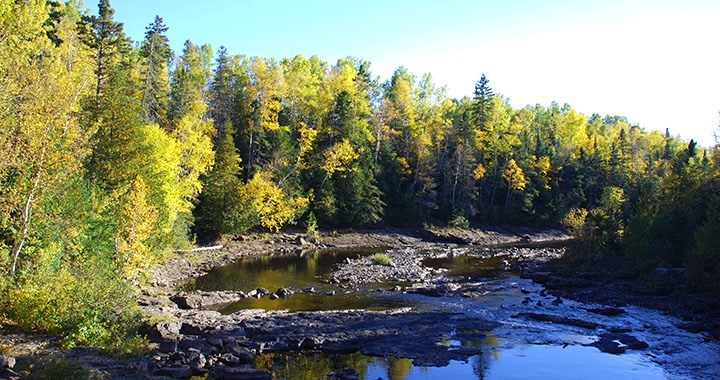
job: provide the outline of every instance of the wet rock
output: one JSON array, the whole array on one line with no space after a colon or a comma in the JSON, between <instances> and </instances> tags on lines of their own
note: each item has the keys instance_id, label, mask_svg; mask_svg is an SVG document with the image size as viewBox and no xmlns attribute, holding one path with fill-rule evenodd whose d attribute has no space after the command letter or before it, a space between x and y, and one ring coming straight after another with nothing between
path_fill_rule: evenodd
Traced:
<instances>
[{"instance_id":1,"label":"wet rock","mask_svg":"<svg viewBox=\"0 0 720 380\"><path fill-rule=\"evenodd\" d=\"M330 380L358 380L359 376L354 369L350 368L346 368L344 369L337 370L329 373L327 379Z\"/></svg>"},{"instance_id":2,"label":"wet rock","mask_svg":"<svg viewBox=\"0 0 720 380\"><path fill-rule=\"evenodd\" d=\"M593 330L600 326L597 323L556 315L537 313L531 313L525 312L514 315L514 317L524 317L539 321L555 323L559 324L570 325Z\"/></svg>"},{"instance_id":3,"label":"wet rock","mask_svg":"<svg viewBox=\"0 0 720 380\"><path fill-rule=\"evenodd\" d=\"M600 339L588 345L598 348L600 351L613 354L621 354L628 350L641 350L649 347L648 344L631 335L624 333L607 333L599 335Z\"/></svg>"},{"instance_id":4,"label":"wet rock","mask_svg":"<svg viewBox=\"0 0 720 380\"><path fill-rule=\"evenodd\" d=\"M452 283L444 283L446 284L435 285L431 284L423 285L417 285L405 290L409 293L419 294L432 297L439 297L446 296L450 295L460 289L460 285Z\"/></svg>"},{"instance_id":5,"label":"wet rock","mask_svg":"<svg viewBox=\"0 0 720 380\"><path fill-rule=\"evenodd\" d=\"M218 366L213 369L213 377L218 380L271 380L272 378L271 374L267 372L249 368Z\"/></svg>"},{"instance_id":6,"label":"wet rock","mask_svg":"<svg viewBox=\"0 0 720 380\"><path fill-rule=\"evenodd\" d=\"M243 292L229 291L208 292L198 291L199 292L185 293L179 293L169 298L180 308L183 309L196 309L205 308L232 303L246 297L246 296Z\"/></svg>"},{"instance_id":7,"label":"wet rock","mask_svg":"<svg viewBox=\"0 0 720 380\"><path fill-rule=\"evenodd\" d=\"M270 295L270 293L267 289L263 288L257 288L247 293L248 298L259 298Z\"/></svg>"},{"instance_id":8,"label":"wet rock","mask_svg":"<svg viewBox=\"0 0 720 380\"><path fill-rule=\"evenodd\" d=\"M615 316L620 315L625 313L625 310L620 308L613 308L609 307L611 308L587 308L586 310L589 312L601 315L608 316Z\"/></svg>"},{"instance_id":9,"label":"wet rock","mask_svg":"<svg viewBox=\"0 0 720 380\"><path fill-rule=\"evenodd\" d=\"M293 291L287 288L281 288L274 292L273 294L281 298L286 298L290 296L295 293Z\"/></svg>"}]
</instances>

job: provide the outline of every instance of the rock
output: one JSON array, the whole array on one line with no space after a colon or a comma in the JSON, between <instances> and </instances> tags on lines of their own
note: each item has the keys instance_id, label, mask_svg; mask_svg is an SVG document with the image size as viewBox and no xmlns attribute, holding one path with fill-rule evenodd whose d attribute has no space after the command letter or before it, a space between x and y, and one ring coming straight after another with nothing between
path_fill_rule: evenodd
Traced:
<instances>
[{"instance_id":1,"label":"rock","mask_svg":"<svg viewBox=\"0 0 720 380\"><path fill-rule=\"evenodd\" d=\"M211 338L207 338L207 342L211 345L220 348L223 346L223 341L221 338L215 337L209 337Z\"/></svg>"},{"instance_id":2,"label":"rock","mask_svg":"<svg viewBox=\"0 0 720 380\"><path fill-rule=\"evenodd\" d=\"M282 298L286 298L290 296L294 293L293 291L287 288L279 288L274 294L278 297Z\"/></svg>"},{"instance_id":3,"label":"rock","mask_svg":"<svg viewBox=\"0 0 720 380\"><path fill-rule=\"evenodd\" d=\"M6 368L13 369L16 363L16 359L13 357L0 355L0 369L2 368Z\"/></svg>"},{"instance_id":4,"label":"rock","mask_svg":"<svg viewBox=\"0 0 720 380\"><path fill-rule=\"evenodd\" d=\"M539 321L550 322L559 324L570 325L584 328L593 330L600 326L596 323L590 322L577 319L554 315L538 313L519 313L513 317L525 317Z\"/></svg>"},{"instance_id":5,"label":"rock","mask_svg":"<svg viewBox=\"0 0 720 380\"><path fill-rule=\"evenodd\" d=\"M236 365L241 363L240 359L236 356L229 352L227 352L219 356L220 361L226 364L231 365Z\"/></svg>"},{"instance_id":6,"label":"rock","mask_svg":"<svg viewBox=\"0 0 720 380\"><path fill-rule=\"evenodd\" d=\"M624 333L607 333L599 335L601 339L588 345L598 348L600 351L613 354L621 354L628 350L638 350L650 347L647 343L642 341L631 335Z\"/></svg>"},{"instance_id":7,"label":"rock","mask_svg":"<svg viewBox=\"0 0 720 380\"><path fill-rule=\"evenodd\" d=\"M22 379L22 375L9 368L6 368L2 370L1 369L0 374L4 377L10 380Z\"/></svg>"},{"instance_id":8,"label":"rock","mask_svg":"<svg viewBox=\"0 0 720 380\"><path fill-rule=\"evenodd\" d=\"M327 379L330 380L359 380L359 377L355 371L351 368L345 368L347 369L342 369L334 371L329 373Z\"/></svg>"},{"instance_id":9,"label":"rock","mask_svg":"<svg viewBox=\"0 0 720 380\"><path fill-rule=\"evenodd\" d=\"M247 293L248 298L260 298L269 295L270 293L267 289L263 288L257 288Z\"/></svg>"},{"instance_id":10,"label":"rock","mask_svg":"<svg viewBox=\"0 0 720 380\"><path fill-rule=\"evenodd\" d=\"M274 293L272 294L270 294L269 299L271 300L275 300L281 297L279 297L279 296Z\"/></svg>"},{"instance_id":11,"label":"rock","mask_svg":"<svg viewBox=\"0 0 720 380\"><path fill-rule=\"evenodd\" d=\"M236 357L239 361L239 363L246 364L250 364L254 362L255 357L253 353L245 347L241 347L238 343L232 342L226 346L227 352L231 354Z\"/></svg>"},{"instance_id":12,"label":"rock","mask_svg":"<svg viewBox=\"0 0 720 380\"><path fill-rule=\"evenodd\" d=\"M649 276L649 282L652 290L656 293L662 295L667 295L672 293L677 288L684 283L686 268L656 268Z\"/></svg>"},{"instance_id":13,"label":"rock","mask_svg":"<svg viewBox=\"0 0 720 380\"><path fill-rule=\"evenodd\" d=\"M203 334L203 328L189 323L182 323L182 326L180 330L180 333L186 335L198 335L198 336Z\"/></svg>"},{"instance_id":14,"label":"rock","mask_svg":"<svg viewBox=\"0 0 720 380\"><path fill-rule=\"evenodd\" d=\"M336 294L335 290L330 290L332 291L328 291L326 294L326 296L334 296Z\"/></svg>"},{"instance_id":15,"label":"rock","mask_svg":"<svg viewBox=\"0 0 720 380\"><path fill-rule=\"evenodd\" d=\"M211 292L197 291L199 292L185 293L179 293L171 297L170 300L176 304L181 309L196 309L227 304L235 302L246 297L246 296L243 292L229 291L221 291Z\"/></svg>"},{"instance_id":16,"label":"rock","mask_svg":"<svg viewBox=\"0 0 720 380\"><path fill-rule=\"evenodd\" d=\"M158 350L162 353L172 353L176 351L178 346L178 342L176 341L162 341L164 342L160 342Z\"/></svg>"},{"instance_id":17,"label":"rock","mask_svg":"<svg viewBox=\"0 0 720 380\"><path fill-rule=\"evenodd\" d=\"M300 236L298 236L295 240L295 244L298 245L306 245L307 243L306 239L304 237Z\"/></svg>"},{"instance_id":18,"label":"rock","mask_svg":"<svg viewBox=\"0 0 720 380\"><path fill-rule=\"evenodd\" d=\"M164 367L159 369L155 371L155 375L166 376L175 379L185 379L189 378L192 374L192 372L189 366L183 365L184 366L172 367Z\"/></svg>"},{"instance_id":19,"label":"rock","mask_svg":"<svg viewBox=\"0 0 720 380\"><path fill-rule=\"evenodd\" d=\"M200 354L197 354L192 357L189 361L189 366L194 374L204 373L206 371L205 369L206 363L207 365L207 360L204 355Z\"/></svg>"},{"instance_id":20,"label":"rock","mask_svg":"<svg viewBox=\"0 0 720 380\"><path fill-rule=\"evenodd\" d=\"M169 322L162 322L157 324L144 327L144 332L150 339L155 340L171 340L179 338L180 331L182 324L178 321L173 321Z\"/></svg>"},{"instance_id":21,"label":"rock","mask_svg":"<svg viewBox=\"0 0 720 380\"><path fill-rule=\"evenodd\" d=\"M272 375L267 372L249 368L218 366L213 369L213 378L219 380L272 380Z\"/></svg>"},{"instance_id":22,"label":"rock","mask_svg":"<svg viewBox=\"0 0 720 380\"><path fill-rule=\"evenodd\" d=\"M563 302L561 298L557 297L552 301L552 305L557 305L555 306L563 304Z\"/></svg>"},{"instance_id":23,"label":"rock","mask_svg":"<svg viewBox=\"0 0 720 380\"><path fill-rule=\"evenodd\" d=\"M625 313L625 310L620 308L588 308L587 311L593 313L602 315L607 316L616 316Z\"/></svg>"},{"instance_id":24,"label":"rock","mask_svg":"<svg viewBox=\"0 0 720 380\"><path fill-rule=\"evenodd\" d=\"M311 288L307 288L303 290L303 292L308 294L312 294L316 293L316 289L313 287L309 287Z\"/></svg>"}]
</instances>

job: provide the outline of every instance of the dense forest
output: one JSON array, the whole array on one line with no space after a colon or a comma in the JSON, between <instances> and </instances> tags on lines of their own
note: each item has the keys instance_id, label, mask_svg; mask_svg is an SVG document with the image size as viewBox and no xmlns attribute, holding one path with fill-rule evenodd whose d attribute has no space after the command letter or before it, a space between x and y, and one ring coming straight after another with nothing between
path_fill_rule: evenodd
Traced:
<instances>
[{"instance_id":1,"label":"dense forest","mask_svg":"<svg viewBox=\"0 0 720 380\"><path fill-rule=\"evenodd\" d=\"M86 344L110 347L134 342L125 338L139 318L133 298L144 269L201 240L253 230L278 231L288 224L311 230L321 228L403 226L448 226L464 228L479 224L565 226L578 237L579 248L588 258L619 257L639 274L657 267L687 267L689 286L717 291L720 283L720 163L719 146L704 148L665 133L649 132L619 116L584 115L566 104L534 105L515 110L482 74L471 96L452 100L427 74L417 77L401 66L386 82L372 75L369 62L349 57L333 64L301 56L280 60L240 55L187 41L181 53L171 51L162 18L151 19L142 42L129 41L107 0L100 0L98 15L82 14L78 2L0 0L0 313L0 322L10 319L25 329L62 335L67 345Z\"/></svg>"}]
</instances>

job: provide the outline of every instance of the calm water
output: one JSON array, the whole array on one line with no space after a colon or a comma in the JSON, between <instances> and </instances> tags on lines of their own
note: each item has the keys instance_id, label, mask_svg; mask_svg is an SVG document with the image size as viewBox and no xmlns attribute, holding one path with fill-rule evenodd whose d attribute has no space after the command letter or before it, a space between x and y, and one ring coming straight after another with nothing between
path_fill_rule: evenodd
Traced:
<instances>
[{"instance_id":1,"label":"calm water","mask_svg":"<svg viewBox=\"0 0 720 380\"><path fill-rule=\"evenodd\" d=\"M411 305L417 310L441 310L461 313L501 322L502 326L486 334L486 340L470 342L443 342L451 349L464 345L481 345L484 354L471 357L466 361L453 361L445 367L416 367L410 359L369 357L358 353L341 355L313 352L275 353L258 356L256 367L273 372L275 379L325 379L331 371L344 368L354 368L361 378L369 380L466 379L694 379L720 379L720 347L716 344L706 344L703 337L677 328L678 322L655 311L634 307L626 307L627 313L617 317L604 317L587 312L588 305L566 300L561 305L552 304L553 297L544 294L542 286L502 270L513 261L505 255L487 258L485 253L426 260L428 266L448 269L447 274L478 290L474 297L436 297L380 291L395 284L375 284L356 289L349 289L323 281L337 264L349 258L376 253L379 249L355 249L347 250L310 251L288 256L269 256L248 259L217 269L187 285L187 289L248 291L260 287L273 291L284 286L300 291L287 299L271 300L267 298L242 300L220 311L228 313L247 308L304 310L383 309ZM555 314L596 322L602 325L629 328L636 336L650 344L650 349L629 352L622 355L611 355L583 345L597 340L596 332L570 326L528 320L515 315L525 311ZM315 294L305 294L301 289L315 288Z\"/></svg>"},{"instance_id":2,"label":"calm water","mask_svg":"<svg viewBox=\"0 0 720 380\"><path fill-rule=\"evenodd\" d=\"M349 258L368 255L384 251L382 248L361 248L357 249L308 250L291 255L253 257L218 268L188 284L185 290L233 290L248 291L259 288L265 288L272 292L280 288L290 288L297 292L287 299L253 298L244 299L223 308L220 312L229 313L244 309L307 311L361 309L381 310L413 305L415 303L392 294L380 294L375 291L358 291L354 289L345 289L325 282L334 267ZM312 294L308 291L313 288Z\"/></svg>"}]
</instances>

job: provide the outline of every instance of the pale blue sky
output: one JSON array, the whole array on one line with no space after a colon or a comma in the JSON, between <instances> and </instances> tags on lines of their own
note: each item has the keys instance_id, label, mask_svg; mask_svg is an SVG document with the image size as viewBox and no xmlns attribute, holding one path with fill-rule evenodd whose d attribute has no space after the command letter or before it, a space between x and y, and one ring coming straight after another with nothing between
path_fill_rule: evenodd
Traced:
<instances>
[{"instance_id":1,"label":"pale blue sky","mask_svg":"<svg viewBox=\"0 0 720 380\"><path fill-rule=\"evenodd\" d=\"M515 107L538 103L548 106L551 101L568 104L588 115L593 113L623 115L648 130L670 130L686 139L694 138L707 147L715 141L712 136L720 118L720 0L651 1L613 0L604 1L556 0L552 1L368 0L362 2L335 0L314 1L284 0L111 0L117 20L125 23L125 31L136 41L142 39L146 27L157 13L165 20L173 49L179 53L185 40L211 44L216 51L222 44L233 54L281 58L302 54L306 56L317 55L331 63L342 57L353 56L371 61L373 73L386 80L401 64L418 76L429 71L438 85L447 85L449 95L456 98L471 94L476 80L485 72L496 91L509 98ZM96 5L87 0L86 7L96 12Z\"/></svg>"}]
</instances>

